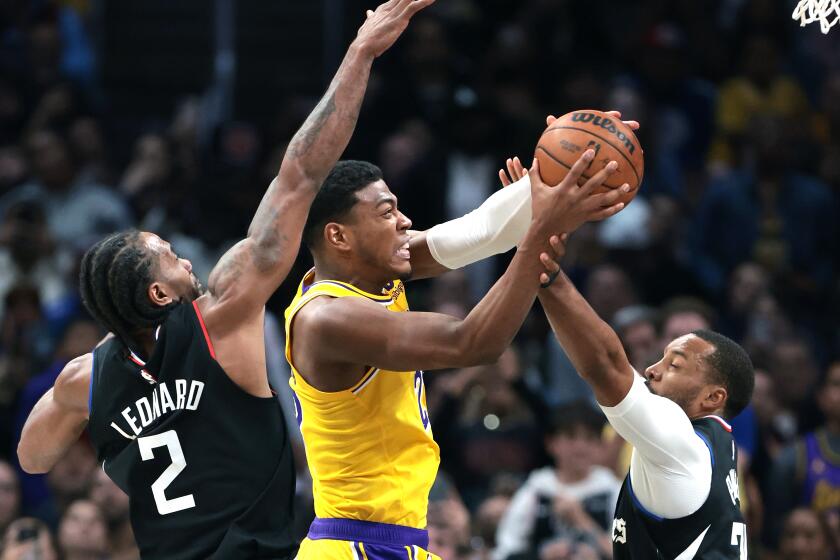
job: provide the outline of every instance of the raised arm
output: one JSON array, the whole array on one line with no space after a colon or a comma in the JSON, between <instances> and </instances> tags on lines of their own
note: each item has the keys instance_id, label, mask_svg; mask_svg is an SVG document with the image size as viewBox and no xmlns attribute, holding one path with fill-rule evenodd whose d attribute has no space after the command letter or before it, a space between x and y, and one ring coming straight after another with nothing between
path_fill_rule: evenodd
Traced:
<instances>
[{"instance_id":1,"label":"raised arm","mask_svg":"<svg viewBox=\"0 0 840 560\"><path fill-rule=\"evenodd\" d=\"M202 303L202 311L211 331L214 326L234 327L262 312L263 305L286 277L298 254L302 231L311 204L324 179L343 153L353 133L366 89L373 60L387 50L403 32L414 14L431 4L435 0L390 0L368 14L324 96L291 140L276 178L272 181L259 206L249 228L248 235L225 254L210 274L208 285L210 302Z\"/></svg>"},{"instance_id":2,"label":"raised arm","mask_svg":"<svg viewBox=\"0 0 840 560\"><path fill-rule=\"evenodd\" d=\"M307 305L296 317L295 341L305 347L312 345L330 348L329 360L336 364L363 364L393 370L462 367L495 361L510 343L532 305L539 285L539 274L543 267L537 255L548 247L544 233L568 227L572 230L597 215L614 214L624 206L614 203L619 193L613 192L592 196L591 191L612 173L614 169L605 169L594 176L581 188L576 182L595 153L590 150L584 154L559 186L549 188L540 180L536 163L531 172L533 211L532 224L506 272L464 320L435 313L391 313L370 302L356 298L319 298ZM298 369L311 375L314 370L298 360L293 349L293 358ZM390 334L383 340L382 332Z\"/></svg>"},{"instance_id":3,"label":"raised arm","mask_svg":"<svg viewBox=\"0 0 840 560\"><path fill-rule=\"evenodd\" d=\"M506 252L513 248L523 239L531 220L531 194L528 174L517 156L506 160L507 174L504 169L499 171L499 176L504 188L494 193L476 209L466 215L438 225L426 231L411 232L410 248L412 268L412 279L435 277L451 269L456 269L492 256ZM638 130L640 126L637 121L622 121L632 130ZM619 111L609 111L608 114L617 119L623 117ZM549 114L545 121L549 127L557 118ZM625 185L625 192L629 192L629 185Z\"/></svg>"},{"instance_id":4,"label":"raised arm","mask_svg":"<svg viewBox=\"0 0 840 560\"><path fill-rule=\"evenodd\" d=\"M70 361L59 375L53 387L36 404L24 425L17 451L20 464L24 471L33 474L48 472L72 444L77 441L88 422L88 395L92 362L92 354L87 354Z\"/></svg>"},{"instance_id":5,"label":"raised arm","mask_svg":"<svg viewBox=\"0 0 840 560\"><path fill-rule=\"evenodd\" d=\"M540 291L539 298L557 339L581 376L590 386L611 424L621 436L633 445L635 450L631 463L631 472L634 494L648 511L665 518L678 518L695 512L707 498L711 481L711 464L707 445L696 434L689 418L679 405L667 398L652 394L647 388L642 377L635 373L616 334L596 313L554 261L563 254L564 240L555 236L550 240L555 256L541 255L543 266L557 275L552 287ZM544 272L540 280L547 280Z\"/></svg>"}]
</instances>

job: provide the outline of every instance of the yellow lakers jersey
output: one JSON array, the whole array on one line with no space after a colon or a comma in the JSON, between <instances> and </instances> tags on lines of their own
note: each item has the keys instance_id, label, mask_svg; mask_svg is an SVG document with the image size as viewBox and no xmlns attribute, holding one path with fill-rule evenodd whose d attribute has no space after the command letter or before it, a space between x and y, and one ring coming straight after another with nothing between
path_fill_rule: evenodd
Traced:
<instances>
[{"instance_id":1,"label":"yellow lakers jersey","mask_svg":"<svg viewBox=\"0 0 840 560\"><path fill-rule=\"evenodd\" d=\"M349 284L331 280L312 282L314 270L306 274L292 302L285 312L286 356L293 372L289 382L295 394L297 419L304 441L308 464L313 481L315 515L324 518L345 518L425 528L429 492L439 466L439 448L433 438L428 416L422 371L398 372L369 368L354 387L340 392L323 392L309 385L305 379L306 373L298 371L291 358L292 322L297 312L316 297L364 297L394 312L409 311L402 281L394 281L379 295L367 293Z\"/></svg>"}]
</instances>

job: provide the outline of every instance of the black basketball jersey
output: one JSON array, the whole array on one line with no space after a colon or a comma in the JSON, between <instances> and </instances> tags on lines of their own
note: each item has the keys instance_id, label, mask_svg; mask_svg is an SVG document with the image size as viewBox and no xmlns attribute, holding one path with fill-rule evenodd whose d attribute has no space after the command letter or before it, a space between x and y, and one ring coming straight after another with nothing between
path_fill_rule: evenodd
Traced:
<instances>
[{"instance_id":1,"label":"black basketball jersey","mask_svg":"<svg viewBox=\"0 0 840 560\"><path fill-rule=\"evenodd\" d=\"M113 338L94 351L91 383L89 433L103 469L130 498L130 517L136 540L143 559L199 559L290 558L297 548L292 533L292 513L295 478L291 450L283 414L276 398L257 398L238 388L216 361L214 351L196 304L182 304L173 310L158 331L154 351L145 364Z\"/></svg>"},{"instance_id":2,"label":"black basketball jersey","mask_svg":"<svg viewBox=\"0 0 840 560\"><path fill-rule=\"evenodd\" d=\"M717 417L707 417L692 421L695 431L704 441L711 451L712 473L710 494L699 510L688 516L677 519L663 519L645 510L633 493L629 473L625 479L617 503L612 533L614 560L695 560L747 560L747 531L740 509L736 468L737 454L730 427Z\"/></svg>"}]
</instances>

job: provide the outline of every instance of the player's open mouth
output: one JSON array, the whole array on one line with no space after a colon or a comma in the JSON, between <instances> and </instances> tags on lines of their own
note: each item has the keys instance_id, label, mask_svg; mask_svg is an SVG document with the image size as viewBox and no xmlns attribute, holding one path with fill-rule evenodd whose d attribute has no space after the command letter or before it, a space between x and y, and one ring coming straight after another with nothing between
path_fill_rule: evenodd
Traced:
<instances>
[{"instance_id":1,"label":"player's open mouth","mask_svg":"<svg viewBox=\"0 0 840 560\"><path fill-rule=\"evenodd\" d=\"M405 242L396 252L396 255L400 258L407 260L411 259L410 258L409 242Z\"/></svg>"}]
</instances>

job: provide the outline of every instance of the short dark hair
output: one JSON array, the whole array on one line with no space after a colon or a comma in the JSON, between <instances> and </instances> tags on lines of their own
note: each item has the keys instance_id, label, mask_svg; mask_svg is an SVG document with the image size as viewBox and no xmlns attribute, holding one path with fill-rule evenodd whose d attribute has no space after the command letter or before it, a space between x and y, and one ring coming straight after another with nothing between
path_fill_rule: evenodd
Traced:
<instances>
[{"instance_id":1,"label":"short dark hair","mask_svg":"<svg viewBox=\"0 0 840 560\"><path fill-rule=\"evenodd\" d=\"M101 326L111 332L128 348L136 347L135 335L141 329L154 327L163 322L168 314L177 304L173 303L166 306L157 306L150 301L147 292L157 265L142 241L138 230L129 230L110 235L93 246L83 256L80 269L80 288L83 304Z\"/></svg>"},{"instance_id":2,"label":"short dark hair","mask_svg":"<svg viewBox=\"0 0 840 560\"><path fill-rule=\"evenodd\" d=\"M710 343L716 349L707 357L712 381L725 387L728 395L724 410L724 417L731 418L738 415L750 402L754 387L754 367L748 354L740 345L724 335L705 329L701 329L690 333Z\"/></svg>"},{"instance_id":3,"label":"short dark hair","mask_svg":"<svg viewBox=\"0 0 840 560\"><path fill-rule=\"evenodd\" d=\"M553 410L549 422L549 434L553 436L562 435L570 435L579 427L583 428L596 435L600 435L605 423L605 419L602 413L594 408L594 406L585 400L577 400L561 406Z\"/></svg>"},{"instance_id":4,"label":"short dark hair","mask_svg":"<svg viewBox=\"0 0 840 560\"><path fill-rule=\"evenodd\" d=\"M310 209L309 215L303 231L303 240L310 249L317 247L320 241L323 227L328 223L342 218L358 201L355 193L372 183L382 179L383 175L380 168L368 162L352 160L339 161L328 175L315 198Z\"/></svg>"}]
</instances>

